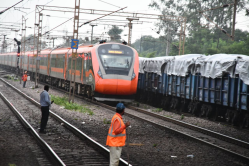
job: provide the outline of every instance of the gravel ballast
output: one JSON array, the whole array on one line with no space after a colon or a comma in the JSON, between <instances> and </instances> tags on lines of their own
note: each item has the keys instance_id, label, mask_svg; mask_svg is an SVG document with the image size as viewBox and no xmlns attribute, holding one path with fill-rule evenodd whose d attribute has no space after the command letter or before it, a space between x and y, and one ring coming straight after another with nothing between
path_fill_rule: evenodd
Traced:
<instances>
[{"instance_id":1,"label":"gravel ballast","mask_svg":"<svg viewBox=\"0 0 249 166\"><path fill-rule=\"evenodd\" d=\"M9 165L18 166L30 166L45 165L49 166L50 162L47 158L44 153L38 145L34 138L27 132L12 112L0 97L0 108L1 106L0 113L0 166L11 166Z\"/></svg>"},{"instance_id":2,"label":"gravel ballast","mask_svg":"<svg viewBox=\"0 0 249 166\"><path fill-rule=\"evenodd\" d=\"M123 149L121 157L127 160L127 153L129 153L131 164L140 165L160 166L169 165L220 165L247 165L247 163L242 163L237 159L229 155L225 154L221 151L194 141L184 138L180 135L168 132L168 131L159 129L147 123L123 115L124 122L129 121L131 122L131 128L128 129L127 133L129 138L128 142L134 144L128 147L126 145ZM99 106L94 105L81 99L75 98L76 103L83 105L93 111L94 115L90 115L86 113L79 113L81 112L67 110L60 106L53 104L51 109L56 113L100 143L105 146L107 133L110 125L105 122L110 120L114 114L114 112ZM39 102L39 94L43 89L43 85L39 85L39 88L34 89L29 88L35 84L32 82L27 82L27 88L23 89L21 83L11 80L6 80ZM66 94L52 89L48 92L53 95L62 97ZM48 120L48 126L53 125ZM194 155L189 157L186 155Z\"/></svg>"}]
</instances>

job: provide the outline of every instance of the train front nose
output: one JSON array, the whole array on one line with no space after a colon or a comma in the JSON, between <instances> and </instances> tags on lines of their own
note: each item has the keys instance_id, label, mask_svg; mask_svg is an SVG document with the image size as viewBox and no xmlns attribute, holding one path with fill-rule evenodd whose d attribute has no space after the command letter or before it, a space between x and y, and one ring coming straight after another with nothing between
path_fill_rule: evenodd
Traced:
<instances>
[{"instance_id":1,"label":"train front nose","mask_svg":"<svg viewBox=\"0 0 249 166\"><path fill-rule=\"evenodd\" d=\"M118 75L116 79L99 79L98 83L96 85L96 92L103 94L114 95L131 95L135 93L136 93L136 88L132 85L134 84L133 81L127 80L123 80L118 78L120 77Z\"/></svg>"}]
</instances>

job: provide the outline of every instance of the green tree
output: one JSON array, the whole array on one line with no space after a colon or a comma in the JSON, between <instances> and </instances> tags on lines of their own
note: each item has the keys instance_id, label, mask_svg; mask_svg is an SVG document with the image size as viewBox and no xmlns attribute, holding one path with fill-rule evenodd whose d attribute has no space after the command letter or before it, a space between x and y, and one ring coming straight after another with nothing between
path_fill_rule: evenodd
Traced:
<instances>
[{"instance_id":1,"label":"green tree","mask_svg":"<svg viewBox=\"0 0 249 166\"><path fill-rule=\"evenodd\" d=\"M111 29L108 31L108 35L110 36L111 40L118 41L120 41L121 37L120 34L124 31L118 27L119 26L113 25Z\"/></svg>"}]
</instances>

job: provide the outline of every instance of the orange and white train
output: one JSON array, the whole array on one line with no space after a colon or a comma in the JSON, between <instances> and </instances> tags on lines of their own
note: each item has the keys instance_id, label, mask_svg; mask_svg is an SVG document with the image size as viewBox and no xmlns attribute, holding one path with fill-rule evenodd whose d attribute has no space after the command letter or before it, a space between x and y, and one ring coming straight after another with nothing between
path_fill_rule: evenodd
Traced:
<instances>
[{"instance_id":1,"label":"orange and white train","mask_svg":"<svg viewBox=\"0 0 249 166\"><path fill-rule=\"evenodd\" d=\"M79 46L77 51L78 53L76 64L75 85L75 93L81 95L85 95L90 98L94 97L97 101L117 101L128 102L134 99L137 89L138 75L139 65L138 54L136 50L126 45L118 43L102 43L104 44L86 45ZM34 79L36 68L36 61L38 61L37 65L39 74L39 81L61 88L65 89L69 91L71 75L71 70L72 52L71 48L59 48L55 49L44 49L36 58L32 52L25 52L20 58L20 69L27 71L30 76ZM0 56L0 65L4 68L15 71L17 67L17 53L2 53ZM74 70L74 63L73 68Z\"/></svg>"}]
</instances>

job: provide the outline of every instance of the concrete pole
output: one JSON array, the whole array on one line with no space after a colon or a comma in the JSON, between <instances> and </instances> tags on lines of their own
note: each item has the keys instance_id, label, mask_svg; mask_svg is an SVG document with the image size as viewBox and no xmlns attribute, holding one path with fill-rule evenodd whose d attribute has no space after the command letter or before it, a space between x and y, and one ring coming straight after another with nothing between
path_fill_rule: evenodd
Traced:
<instances>
[{"instance_id":1,"label":"concrete pole","mask_svg":"<svg viewBox=\"0 0 249 166\"><path fill-rule=\"evenodd\" d=\"M234 0L234 6L233 19L233 25L232 36L232 40L234 40L235 27L236 15L237 1L238 0Z\"/></svg>"},{"instance_id":2,"label":"concrete pole","mask_svg":"<svg viewBox=\"0 0 249 166\"><path fill-rule=\"evenodd\" d=\"M91 44L93 44L93 30L94 26L98 26L96 25L91 24L92 28L91 37Z\"/></svg>"}]
</instances>

